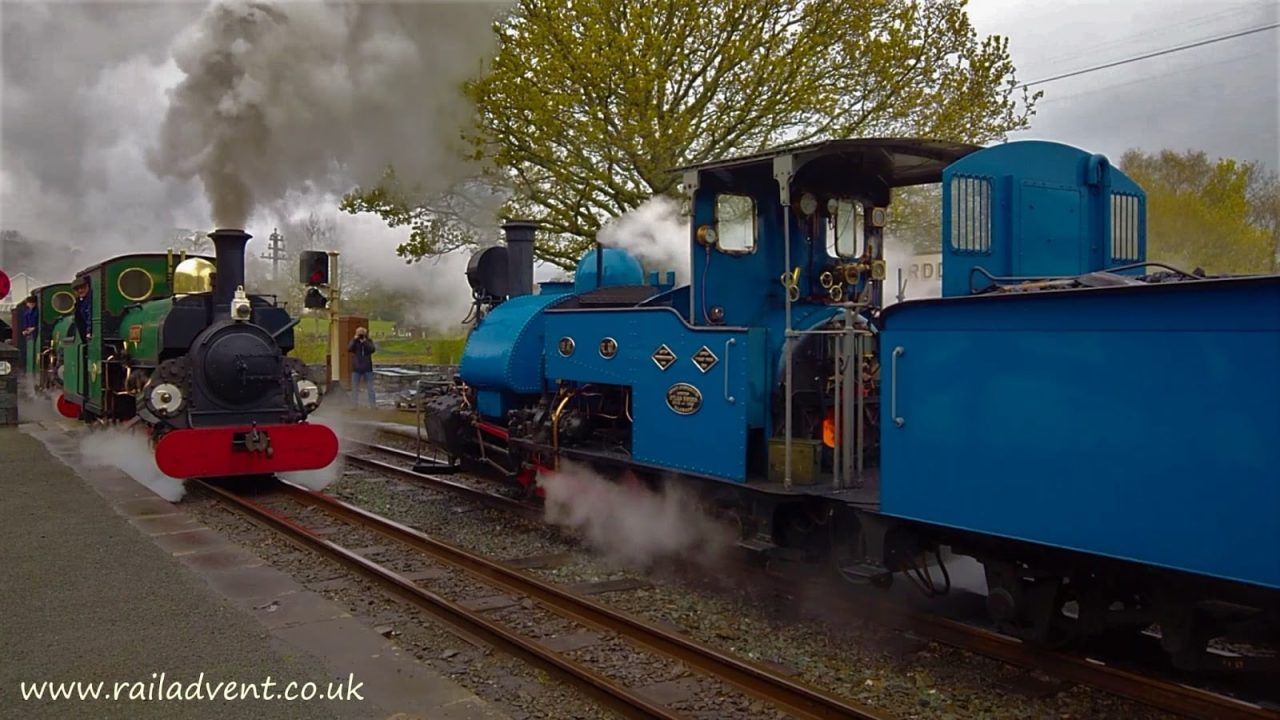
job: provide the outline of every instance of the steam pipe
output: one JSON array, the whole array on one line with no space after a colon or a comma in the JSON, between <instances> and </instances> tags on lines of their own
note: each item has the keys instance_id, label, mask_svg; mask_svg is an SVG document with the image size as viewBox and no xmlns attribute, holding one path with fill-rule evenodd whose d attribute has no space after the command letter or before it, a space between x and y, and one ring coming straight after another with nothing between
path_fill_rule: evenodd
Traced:
<instances>
[{"instance_id":1,"label":"steam pipe","mask_svg":"<svg viewBox=\"0 0 1280 720\"><path fill-rule=\"evenodd\" d=\"M215 313L229 314L231 302L237 288L245 284L245 251L247 243L252 236L239 229L217 229L207 235L214 243L216 258L216 274L214 280L213 298Z\"/></svg>"},{"instance_id":2,"label":"steam pipe","mask_svg":"<svg viewBox=\"0 0 1280 720\"><path fill-rule=\"evenodd\" d=\"M596 245L596 285L597 289L602 288L604 267L603 266L603 247L597 240Z\"/></svg>"},{"instance_id":3,"label":"steam pipe","mask_svg":"<svg viewBox=\"0 0 1280 720\"><path fill-rule=\"evenodd\" d=\"M792 302L789 288L784 288L784 316L785 320L784 341L785 384L786 388L785 400L784 437L784 487L788 489L792 488L792 462L793 388L793 354ZM791 270L790 221L790 204L783 204L784 273Z\"/></svg>"},{"instance_id":4,"label":"steam pipe","mask_svg":"<svg viewBox=\"0 0 1280 720\"><path fill-rule=\"evenodd\" d=\"M521 220L508 220L502 227L505 237L508 261L508 270L510 282L509 297L533 294L533 254L537 224L531 221Z\"/></svg>"}]
</instances>

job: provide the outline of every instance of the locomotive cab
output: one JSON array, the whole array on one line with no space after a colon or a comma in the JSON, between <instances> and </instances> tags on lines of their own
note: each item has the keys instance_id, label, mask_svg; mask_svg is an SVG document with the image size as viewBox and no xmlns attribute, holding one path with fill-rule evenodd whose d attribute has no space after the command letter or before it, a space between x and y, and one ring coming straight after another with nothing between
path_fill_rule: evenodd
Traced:
<instances>
[{"instance_id":1,"label":"locomotive cab","mask_svg":"<svg viewBox=\"0 0 1280 720\"><path fill-rule=\"evenodd\" d=\"M745 480L777 485L785 491L797 485L834 490L876 487L879 390L874 320L884 305L888 275L885 240L888 211L897 189L939 182L944 167L978 147L929 141L863 139L834 141L682 169L692 212L693 293L689 322L696 327L743 325L764 330L762 357L752 358L771 381L747 438L748 465Z\"/></svg>"}]
</instances>

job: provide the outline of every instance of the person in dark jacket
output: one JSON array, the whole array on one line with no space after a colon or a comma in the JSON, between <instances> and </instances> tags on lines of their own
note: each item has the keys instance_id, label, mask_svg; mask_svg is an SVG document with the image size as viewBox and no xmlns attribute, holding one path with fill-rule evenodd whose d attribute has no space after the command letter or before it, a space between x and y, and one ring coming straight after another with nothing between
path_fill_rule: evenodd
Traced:
<instances>
[{"instance_id":1,"label":"person in dark jacket","mask_svg":"<svg viewBox=\"0 0 1280 720\"><path fill-rule=\"evenodd\" d=\"M25 299L21 315L21 334L29 338L35 331L38 324L38 318L37 299L33 294Z\"/></svg>"},{"instance_id":2,"label":"person in dark jacket","mask_svg":"<svg viewBox=\"0 0 1280 720\"><path fill-rule=\"evenodd\" d=\"M377 408L373 379L373 367L372 356L376 351L376 345L368 336L368 329L364 327L359 327L349 345L348 350L352 360L352 378L351 387L353 404L358 407L358 392L359 384L362 378L366 385L368 401L370 408Z\"/></svg>"},{"instance_id":3,"label":"person in dark jacket","mask_svg":"<svg viewBox=\"0 0 1280 720\"><path fill-rule=\"evenodd\" d=\"M14 338L25 358L27 352L38 352L34 349L34 336L38 326L39 316L37 307L38 303L35 295L30 295L25 299L19 318L18 336Z\"/></svg>"},{"instance_id":4,"label":"person in dark jacket","mask_svg":"<svg viewBox=\"0 0 1280 720\"><path fill-rule=\"evenodd\" d=\"M92 301L89 280L85 277L79 277L73 283L72 288L76 295L74 314L74 323L84 341L89 340L92 336Z\"/></svg>"}]
</instances>

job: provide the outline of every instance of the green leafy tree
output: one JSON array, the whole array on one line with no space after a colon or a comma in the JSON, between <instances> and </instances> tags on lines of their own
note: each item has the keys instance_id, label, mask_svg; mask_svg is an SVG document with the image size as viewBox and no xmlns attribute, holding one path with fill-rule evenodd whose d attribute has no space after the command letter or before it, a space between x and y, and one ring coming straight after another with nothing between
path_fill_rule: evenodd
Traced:
<instances>
[{"instance_id":1,"label":"green leafy tree","mask_svg":"<svg viewBox=\"0 0 1280 720\"><path fill-rule=\"evenodd\" d=\"M501 45L488 70L465 89L477 108L477 126L469 134L478 160L488 161L487 186L509 190L506 210L536 219L545 230L536 253L546 260L570 269L606 219L631 211L653 195L675 195L679 178L669 171L676 166L756 151L775 145L850 136L913 135L981 143L1026 127L1038 95L1018 92L1005 38L979 38L968 20L964 0L519 0L513 12L494 26ZM401 254L425 254L467 244L466 228L440 209L441 198L420 198L389 175L380 186L348 195L345 210L377 212L393 224L413 225L413 237Z\"/></svg>"},{"instance_id":2,"label":"green leafy tree","mask_svg":"<svg viewBox=\"0 0 1280 720\"><path fill-rule=\"evenodd\" d=\"M890 215L886 233L887 238L916 254L936 253L941 252L942 184L928 184L894 189L889 210Z\"/></svg>"},{"instance_id":3,"label":"green leafy tree","mask_svg":"<svg viewBox=\"0 0 1280 720\"><path fill-rule=\"evenodd\" d=\"M1257 163L1244 163L1228 158L1211 161L1203 151L1175 152L1167 149L1153 155L1130 149L1121 159L1121 168L1143 187L1148 197L1147 216L1148 258L1190 268L1200 267L1211 273L1243 273L1268 272L1276 267L1277 236L1280 190L1273 173L1267 173Z\"/></svg>"},{"instance_id":4,"label":"green leafy tree","mask_svg":"<svg viewBox=\"0 0 1280 720\"><path fill-rule=\"evenodd\" d=\"M1280 177L1275 170L1268 171L1259 163L1247 164L1248 174L1247 190L1249 211L1248 216L1250 223L1266 232L1272 241L1276 269L1280 269Z\"/></svg>"}]
</instances>

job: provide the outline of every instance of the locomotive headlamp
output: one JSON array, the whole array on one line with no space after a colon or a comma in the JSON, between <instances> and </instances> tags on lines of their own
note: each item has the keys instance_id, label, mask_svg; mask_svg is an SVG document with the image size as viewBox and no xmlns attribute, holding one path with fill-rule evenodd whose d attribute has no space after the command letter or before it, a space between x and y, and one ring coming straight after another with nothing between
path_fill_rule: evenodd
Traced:
<instances>
[{"instance_id":1,"label":"locomotive headlamp","mask_svg":"<svg viewBox=\"0 0 1280 720\"><path fill-rule=\"evenodd\" d=\"M5 376L9 375L12 371L12 364L7 361L0 361L0 376Z\"/></svg>"},{"instance_id":2,"label":"locomotive headlamp","mask_svg":"<svg viewBox=\"0 0 1280 720\"><path fill-rule=\"evenodd\" d=\"M231 318L237 322L243 322L249 320L251 315L251 306L242 286L237 288L234 298L231 303Z\"/></svg>"},{"instance_id":3,"label":"locomotive headlamp","mask_svg":"<svg viewBox=\"0 0 1280 720\"><path fill-rule=\"evenodd\" d=\"M315 383L308 380L298 380L296 384L297 393L304 409L308 412L315 410L319 406L320 400L320 394L318 386Z\"/></svg>"},{"instance_id":4,"label":"locomotive headlamp","mask_svg":"<svg viewBox=\"0 0 1280 720\"><path fill-rule=\"evenodd\" d=\"M171 383L161 383L151 388L147 395L147 403L158 416L164 417L176 413L181 407L183 403L183 394L180 388Z\"/></svg>"},{"instance_id":5,"label":"locomotive headlamp","mask_svg":"<svg viewBox=\"0 0 1280 720\"><path fill-rule=\"evenodd\" d=\"M717 235L714 229L708 225L698 227L696 235L697 240L701 245L709 247L715 245L717 241Z\"/></svg>"}]
</instances>

